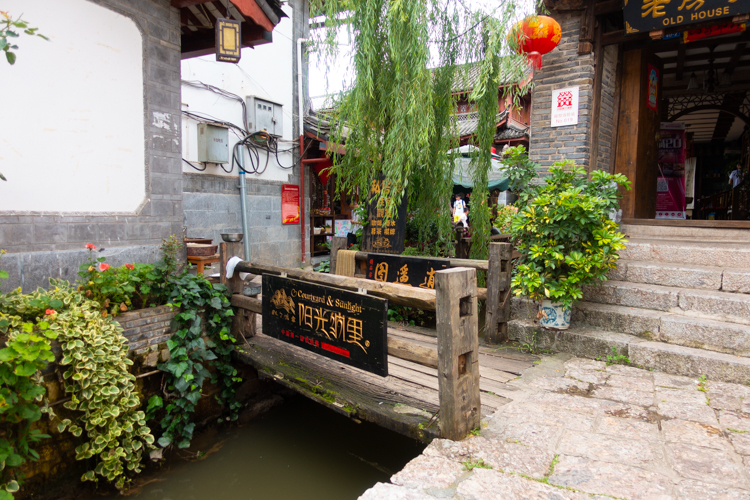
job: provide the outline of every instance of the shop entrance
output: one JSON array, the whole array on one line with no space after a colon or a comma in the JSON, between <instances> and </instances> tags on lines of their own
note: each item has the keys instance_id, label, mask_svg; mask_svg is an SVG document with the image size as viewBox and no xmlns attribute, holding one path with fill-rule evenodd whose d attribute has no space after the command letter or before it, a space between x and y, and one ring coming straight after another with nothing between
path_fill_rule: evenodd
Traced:
<instances>
[{"instance_id":1,"label":"shop entrance","mask_svg":"<svg viewBox=\"0 0 750 500\"><path fill-rule=\"evenodd\" d=\"M623 217L627 223L705 227L750 228L750 36L744 25L726 24L696 30L688 25L684 31L672 34L652 33L648 38L640 37L631 41L627 36L617 40L620 67L618 73L619 107L614 165L614 172L626 174L634 188L626 193L622 203Z\"/></svg>"}]
</instances>

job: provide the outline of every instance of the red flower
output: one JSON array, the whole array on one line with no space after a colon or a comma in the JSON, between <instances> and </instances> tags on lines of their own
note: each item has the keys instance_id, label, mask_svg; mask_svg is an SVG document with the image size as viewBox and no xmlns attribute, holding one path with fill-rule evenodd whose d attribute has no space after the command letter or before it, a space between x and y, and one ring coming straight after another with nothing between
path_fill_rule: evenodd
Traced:
<instances>
[{"instance_id":1,"label":"red flower","mask_svg":"<svg viewBox=\"0 0 750 500\"><path fill-rule=\"evenodd\" d=\"M126 263L125 266L128 270L134 270L134 265L132 264Z\"/></svg>"},{"instance_id":2,"label":"red flower","mask_svg":"<svg viewBox=\"0 0 750 500\"><path fill-rule=\"evenodd\" d=\"M89 250L96 250L96 246L90 243L85 245L85 248Z\"/></svg>"},{"instance_id":3,"label":"red flower","mask_svg":"<svg viewBox=\"0 0 750 500\"><path fill-rule=\"evenodd\" d=\"M105 263L100 263L99 267L99 271L103 272L109 269L110 269L111 266L109 264Z\"/></svg>"},{"instance_id":4,"label":"red flower","mask_svg":"<svg viewBox=\"0 0 750 500\"><path fill-rule=\"evenodd\" d=\"M57 312L53 309L46 309L45 314L48 315L55 315L56 313Z\"/></svg>"}]
</instances>

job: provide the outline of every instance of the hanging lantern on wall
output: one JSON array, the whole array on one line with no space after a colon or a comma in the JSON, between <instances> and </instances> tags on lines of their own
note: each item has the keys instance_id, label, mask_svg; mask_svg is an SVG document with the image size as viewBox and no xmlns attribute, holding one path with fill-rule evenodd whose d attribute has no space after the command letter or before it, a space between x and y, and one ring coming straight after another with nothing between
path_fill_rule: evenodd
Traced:
<instances>
[{"instance_id":1,"label":"hanging lantern on wall","mask_svg":"<svg viewBox=\"0 0 750 500\"><path fill-rule=\"evenodd\" d=\"M515 24L512 29L509 36L515 38L517 42L517 51L520 53L525 53L529 61L529 65L538 70L542 67L542 55L547 53L554 49L559 43L561 38L561 28L558 22L552 18L547 16L540 15L538 16L531 16Z\"/></svg>"}]
</instances>

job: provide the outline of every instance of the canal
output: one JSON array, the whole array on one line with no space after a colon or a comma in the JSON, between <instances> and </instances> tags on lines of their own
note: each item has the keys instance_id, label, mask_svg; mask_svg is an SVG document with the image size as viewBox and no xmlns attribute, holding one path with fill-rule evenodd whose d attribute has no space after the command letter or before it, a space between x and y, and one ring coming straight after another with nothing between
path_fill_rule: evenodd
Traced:
<instances>
[{"instance_id":1,"label":"canal","mask_svg":"<svg viewBox=\"0 0 750 500\"><path fill-rule=\"evenodd\" d=\"M419 442L366 422L359 424L301 396L290 398L282 405L240 427L226 428L197 437L190 458L179 458L180 452L175 452L162 470L136 483L129 495L130 499L157 500L207 500L211 499L234 500L288 500L292 499L349 500L355 499L376 482L386 482L410 460L421 453L425 445ZM112 495L113 500L122 496Z\"/></svg>"}]
</instances>

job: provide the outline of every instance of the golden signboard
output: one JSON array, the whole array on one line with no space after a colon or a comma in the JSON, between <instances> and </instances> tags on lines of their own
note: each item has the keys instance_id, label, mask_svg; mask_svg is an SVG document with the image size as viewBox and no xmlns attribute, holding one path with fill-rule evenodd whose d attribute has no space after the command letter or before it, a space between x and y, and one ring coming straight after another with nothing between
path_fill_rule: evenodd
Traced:
<instances>
[{"instance_id":1,"label":"golden signboard","mask_svg":"<svg viewBox=\"0 0 750 500\"><path fill-rule=\"evenodd\" d=\"M215 26L216 36L216 57L217 61L237 63L241 57L241 25L240 21L218 18Z\"/></svg>"}]
</instances>

